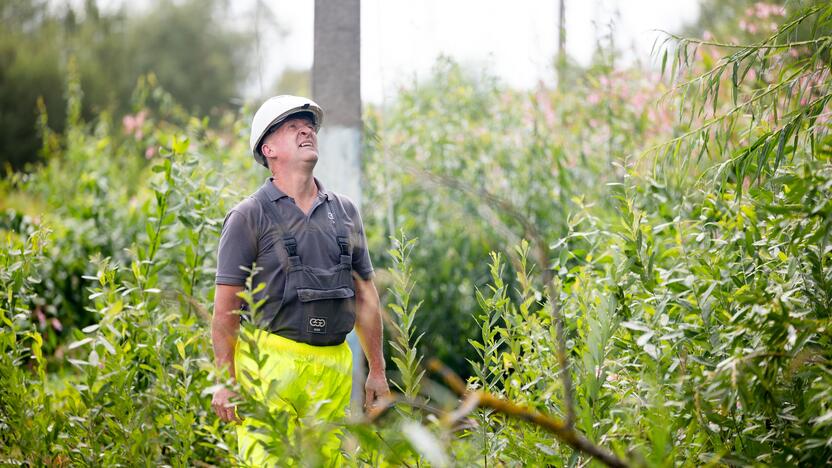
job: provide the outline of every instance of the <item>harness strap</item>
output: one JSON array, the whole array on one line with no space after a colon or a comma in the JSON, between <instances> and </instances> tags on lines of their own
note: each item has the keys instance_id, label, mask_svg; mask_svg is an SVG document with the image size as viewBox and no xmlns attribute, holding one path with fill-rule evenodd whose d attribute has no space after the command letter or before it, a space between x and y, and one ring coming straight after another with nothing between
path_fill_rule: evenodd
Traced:
<instances>
[{"instance_id":1,"label":"harness strap","mask_svg":"<svg viewBox=\"0 0 832 468\"><path fill-rule=\"evenodd\" d=\"M341 256L351 256L350 245L350 238L342 217L336 214L337 210L334 209L333 204L329 198L327 198L327 207L329 212L332 213L336 224L336 238L339 245Z\"/></svg>"},{"instance_id":2,"label":"harness strap","mask_svg":"<svg viewBox=\"0 0 832 468\"><path fill-rule=\"evenodd\" d=\"M278 229L288 256L292 265L299 264L296 238L291 234L283 223L276 206L268 196L265 191L261 189L256 192L253 197L258 200L275 223ZM336 225L336 239L338 243L341 256L352 256L350 241L350 237L342 216L338 215L333 203L329 197L327 197L327 204L328 212L331 213Z\"/></svg>"},{"instance_id":3,"label":"harness strap","mask_svg":"<svg viewBox=\"0 0 832 468\"><path fill-rule=\"evenodd\" d=\"M283 243L289 257L290 264L294 264L299 263L297 252L297 242L294 236L288 230L282 221L276 206L263 190L259 190L254 194L254 198L258 200L278 228L278 233L282 238Z\"/></svg>"}]
</instances>

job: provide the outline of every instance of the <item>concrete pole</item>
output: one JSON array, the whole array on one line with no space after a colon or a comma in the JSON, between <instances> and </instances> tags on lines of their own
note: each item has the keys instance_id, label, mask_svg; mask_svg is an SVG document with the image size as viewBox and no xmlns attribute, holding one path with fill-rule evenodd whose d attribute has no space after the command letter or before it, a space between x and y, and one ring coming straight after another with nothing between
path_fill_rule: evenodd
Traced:
<instances>
[{"instance_id":1,"label":"concrete pole","mask_svg":"<svg viewBox=\"0 0 832 468\"><path fill-rule=\"evenodd\" d=\"M557 62L556 66L557 70L557 85L558 89L564 89L564 85L566 64L566 54L565 50L566 38L565 13L565 0L559 0L558 31L558 45Z\"/></svg>"},{"instance_id":2,"label":"concrete pole","mask_svg":"<svg viewBox=\"0 0 832 468\"><path fill-rule=\"evenodd\" d=\"M349 196L360 208L362 202L361 147L361 133L362 129L360 83L360 0L315 0L314 53L312 76L312 98L325 109L323 126L318 135L320 156L314 172L327 189ZM366 377L366 364L357 337L353 331L348 337L354 360L352 399L352 412L356 415L362 411L364 394L363 388Z\"/></svg>"}]
</instances>

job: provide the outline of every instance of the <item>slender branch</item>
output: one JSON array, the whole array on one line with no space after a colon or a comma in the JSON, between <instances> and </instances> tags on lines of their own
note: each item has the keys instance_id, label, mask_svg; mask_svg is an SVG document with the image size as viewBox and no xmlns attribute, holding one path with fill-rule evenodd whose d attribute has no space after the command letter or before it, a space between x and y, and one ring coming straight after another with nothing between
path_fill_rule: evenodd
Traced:
<instances>
[{"instance_id":1,"label":"slender branch","mask_svg":"<svg viewBox=\"0 0 832 468\"><path fill-rule=\"evenodd\" d=\"M522 227L524 232L524 236L535 241L543 239L535 224L520 212L519 208L509 201L493 194L483 187L474 187L467 185L455 178L419 168L410 164L408 170L415 173L420 176L441 186L459 191L469 195L481 198L489 205L497 208L501 211L515 219ZM543 265L548 264L547 260Z\"/></svg>"},{"instance_id":2,"label":"slender branch","mask_svg":"<svg viewBox=\"0 0 832 468\"><path fill-rule=\"evenodd\" d=\"M532 242L536 259L541 268L544 287L548 290L553 321L556 325L557 357L560 369L560 377L564 392L564 403L567 417L566 423L569 428L573 427L575 419L574 394L564 332L564 319L560 309L559 301L559 293L554 286L554 274L549 266L550 258L550 247L532 220L527 217L512 203L490 192L482 186L476 187L462 183L458 179L429 171L410 165L407 169L426 179L445 187L459 191L470 196L478 206L485 206L490 210L497 209L515 219L523 227L524 237ZM484 200L488 203L482 203L480 199Z\"/></svg>"},{"instance_id":3,"label":"slender branch","mask_svg":"<svg viewBox=\"0 0 832 468\"><path fill-rule=\"evenodd\" d=\"M783 26L770 36L756 44L737 45L714 42L704 41L680 36L661 29L654 30L665 34L680 42L685 41L691 43L707 45L711 45L728 48L755 49L770 49L786 47L788 45L784 45L767 44L774 40L780 35L792 29L809 17L821 11L824 7L820 6L816 6L807 10L798 17ZM803 41L788 43L795 46L818 42L817 40ZM823 36L818 39L829 39L831 36Z\"/></svg>"},{"instance_id":4,"label":"slender branch","mask_svg":"<svg viewBox=\"0 0 832 468\"><path fill-rule=\"evenodd\" d=\"M771 87L741 103L725 113L707 120L700 126L692 130L686 132L670 140L653 145L642 152L641 156L646 155L658 150L678 143L692 136L705 130L735 114L745 107L783 87L801 77L796 77L772 87ZM819 98L814 100L805 106L802 106L804 111L811 108L813 104L827 98L830 94L826 94Z\"/></svg>"},{"instance_id":5,"label":"slender branch","mask_svg":"<svg viewBox=\"0 0 832 468\"><path fill-rule=\"evenodd\" d=\"M674 40L687 42L693 44L714 46L724 48L749 49L774 49L789 48L820 43L831 40L832 36L820 36L818 39L791 42L780 44L735 44L716 42L684 37L659 29L653 31L664 33Z\"/></svg>"},{"instance_id":6,"label":"slender branch","mask_svg":"<svg viewBox=\"0 0 832 468\"><path fill-rule=\"evenodd\" d=\"M364 422L369 423L375 422L391 408L398 404L404 404L437 416L442 414L440 410L431 406L425 401L412 398L391 391L387 396L383 397L377 401L374 405L366 414L364 418Z\"/></svg>"},{"instance_id":7,"label":"slender branch","mask_svg":"<svg viewBox=\"0 0 832 468\"><path fill-rule=\"evenodd\" d=\"M564 320L560 306L560 292L558 287L556 289L554 279L547 284L547 288L552 315L553 320L556 325L557 357L561 375L561 379L564 390L564 399L566 403L566 424L569 429L573 429L576 418L574 403L574 393L570 368L567 356L566 343L566 339L564 333Z\"/></svg>"},{"instance_id":8,"label":"slender branch","mask_svg":"<svg viewBox=\"0 0 832 468\"><path fill-rule=\"evenodd\" d=\"M610 467L629 467L628 463L605 449L594 444L583 435L559 420L536 410L518 405L512 402L497 397L487 392L480 390L470 392L461 378L439 361L431 358L428 365L431 370L441 375L449 387L459 395L465 397L467 402L476 401L480 407L487 407L503 414L530 422L545 429L576 450L595 458ZM475 395L475 399L471 399L470 394Z\"/></svg>"}]
</instances>

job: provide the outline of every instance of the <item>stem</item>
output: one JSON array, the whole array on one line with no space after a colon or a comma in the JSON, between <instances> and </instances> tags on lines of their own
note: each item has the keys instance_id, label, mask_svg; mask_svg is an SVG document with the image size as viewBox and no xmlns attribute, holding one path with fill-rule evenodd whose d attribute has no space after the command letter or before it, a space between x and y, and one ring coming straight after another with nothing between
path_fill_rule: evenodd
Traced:
<instances>
[{"instance_id":1,"label":"stem","mask_svg":"<svg viewBox=\"0 0 832 468\"><path fill-rule=\"evenodd\" d=\"M576 416L574 406L574 393L570 368L567 356L566 343L563 326L564 320L561 312L559 300L559 288L555 288L554 281L551 281L546 285L549 293L553 319L556 324L557 354L558 362L561 369L561 380L564 390L564 399L566 403L566 419L565 424L569 429L573 429Z\"/></svg>"},{"instance_id":2,"label":"stem","mask_svg":"<svg viewBox=\"0 0 832 468\"><path fill-rule=\"evenodd\" d=\"M732 109L723 115L707 120L701 126L686 132L679 136L665 142L657 144L643 151L642 156L663 147L667 147L680 142L724 120L728 117L736 113L745 107L762 98L785 86L798 78L793 78L780 83L776 86L769 88L757 95L750 98ZM830 97L831 92L803 106L803 110L810 109L814 104ZM785 128L785 124L782 128Z\"/></svg>"},{"instance_id":3,"label":"stem","mask_svg":"<svg viewBox=\"0 0 832 468\"><path fill-rule=\"evenodd\" d=\"M682 37L659 29L658 31L666 34L673 39L699 45L707 45L725 48L748 49L774 49L789 48L820 43L832 39L832 36L822 36L819 38L812 40L798 41L781 44L758 44L754 45L750 44L732 44L713 41L708 41Z\"/></svg>"},{"instance_id":4,"label":"stem","mask_svg":"<svg viewBox=\"0 0 832 468\"><path fill-rule=\"evenodd\" d=\"M419 175L424 179L433 181L439 185L454 189L471 196L471 200L480 205L486 205L495 207L512 217L521 224L525 235L534 245L534 250L537 261L541 267L544 286L550 290L550 300L553 304L552 315L556 325L556 332L558 361L561 368L561 380L564 391L564 404L566 408L567 423L570 428L574 425L575 416L574 401L574 395L565 342L565 337L563 327L563 316L560 311L559 305L555 305L556 297L552 289L554 277L552 270L548 268L550 253L550 248L532 220L528 218L511 202L493 194L483 187L476 189L466 185L454 178L413 167L408 168Z\"/></svg>"},{"instance_id":5,"label":"stem","mask_svg":"<svg viewBox=\"0 0 832 468\"><path fill-rule=\"evenodd\" d=\"M686 38L673 34L661 29L654 30L665 34L678 41L685 41L691 43L707 45L711 45L728 48L756 49L773 49L786 47L803 45L820 42L820 39L829 39L831 36L823 36L815 40L799 41L780 45L772 44L768 44L780 35L792 29L804 20L810 16L821 11L823 7L817 6L809 9L800 16L782 27L776 32L767 38L756 44L751 44L740 45L730 44Z\"/></svg>"},{"instance_id":6,"label":"stem","mask_svg":"<svg viewBox=\"0 0 832 468\"><path fill-rule=\"evenodd\" d=\"M203 257L195 253L194 256L194 264L191 266L192 268L189 289L188 293L187 291L188 296L193 297L193 293L195 285L196 279L196 271L198 266L201 262ZM197 237L195 245L197 249L200 244L203 229L204 228L200 227L197 232ZM192 301L188 301L188 305L187 314L190 318L192 306Z\"/></svg>"}]
</instances>

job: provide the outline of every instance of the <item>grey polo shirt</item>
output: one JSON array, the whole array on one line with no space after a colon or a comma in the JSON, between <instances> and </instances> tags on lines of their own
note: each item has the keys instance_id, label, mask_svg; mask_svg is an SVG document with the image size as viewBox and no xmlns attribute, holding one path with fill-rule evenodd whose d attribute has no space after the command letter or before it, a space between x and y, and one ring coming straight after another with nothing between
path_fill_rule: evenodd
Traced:
<instances>
[{"instance_id":1,"label":"grey polo shirt","mask_svg":"<svg viewBox=\"0 0 832 468\"><path fill-rule=\"evenodd\" d=\"M247 198L230 210L225 219L219 243L216 279L216 284L244 286L249 274L241 268L250 268L255 263L260 270L253 279L254 286L265 282L266 288L255 296L256 300L267 298L261 309L274 313L282 300L288 262L288 256L279 230L267 215L258 201L253 198ZM296 238L298 255L304 265L317 268L330 268L340 263L340 250L336 237L336 223L328 214L328 204L337 211L336 215L342 218L349 234L352 253L352 267L364 280L372 277L373 269L369 255L363 224L355 204L346 196L327 191L317 179L318 194L308 214L304 214L291 197L276 188L270 176L261 188L275 204L286 229Z\"/></svg>"}]
</instances>

